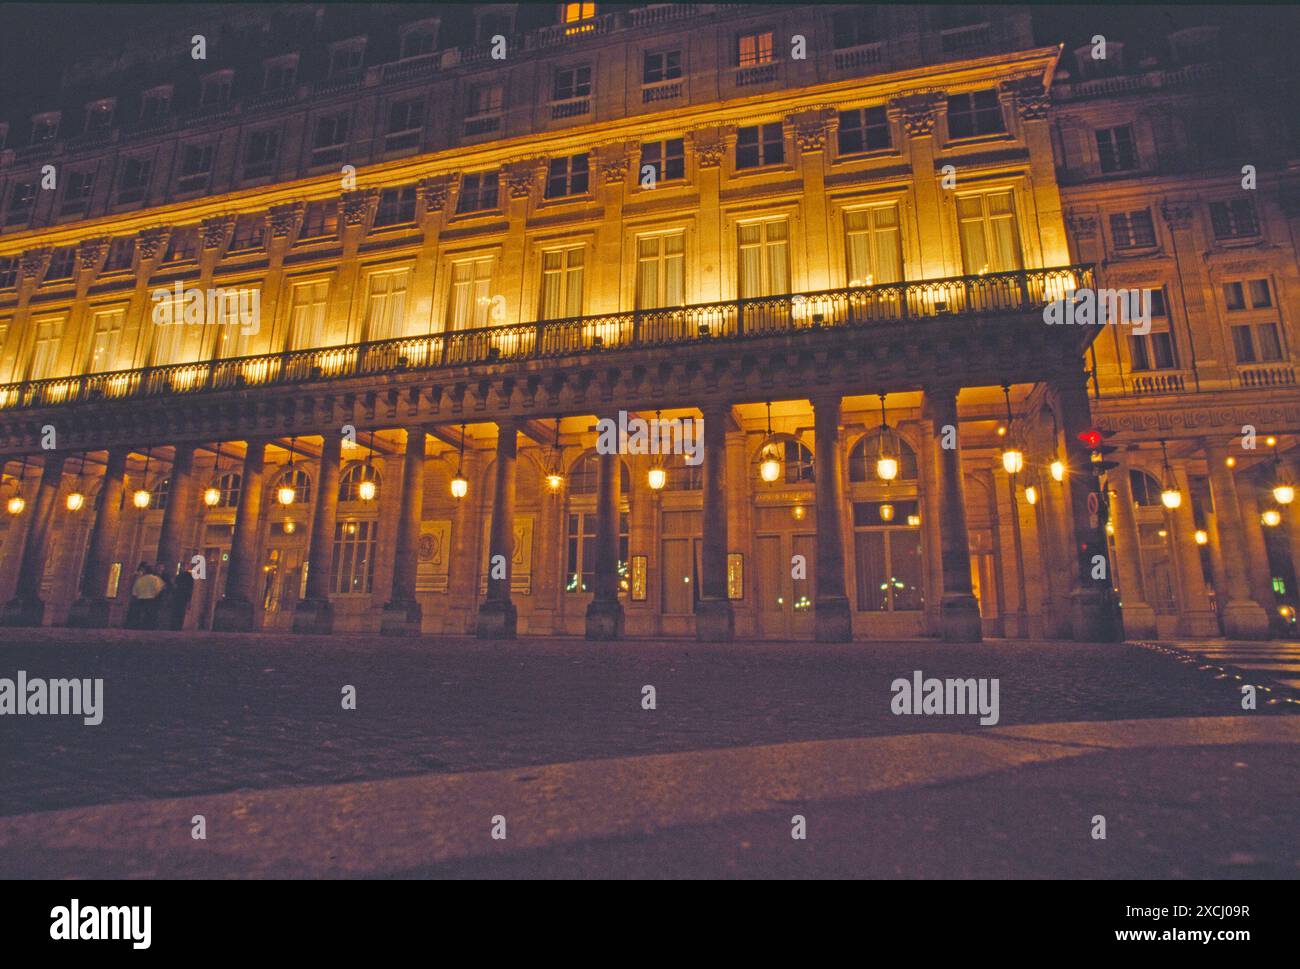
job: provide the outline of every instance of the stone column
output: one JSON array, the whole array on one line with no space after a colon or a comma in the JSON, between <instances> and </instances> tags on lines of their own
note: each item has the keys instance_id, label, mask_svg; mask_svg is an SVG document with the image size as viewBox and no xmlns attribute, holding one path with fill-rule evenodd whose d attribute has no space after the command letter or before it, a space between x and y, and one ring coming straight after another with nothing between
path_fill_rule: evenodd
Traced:
<instances>
[{"instance_id":1,"label":"stone column","mask_svg":"<svg viewBox=\"0 0 1300 969\"><path fill-rule=\"evenodd\" d=\"M727 576L728 534L726 480L726 425L730 418L728 406L712 404L703 407L703 436L702 542L701 557L700 597L695 608L696 640L711 642L730 642L734 637L734 613L728 596Z\"/></svg>"},{"instance_id":2,"label":"stone column","mask_svg":"<svg viewBox=\"0 0 1300 969\"><path fill-rule=\"evenodd\" d=\"M511 599L511 578L513 569L515 504L518 425L510 420L498 424L493 503L489 542L487 597L479 607L475 632L480 639L516 638L517 610Z\"/></svg>"},{"instance_id":3,"label":"stone column","mask_svg":"<svg viewBox=\"0 0 1300 969\"><path fill-rule=\"evenodd\" d=\"M933 448L937 470L936 487L938 502L943 588L940 606L940 629L943 640L954 642L978 642L982 640L982 626L979 605L973 594L970 575L971 567L965 511L964 487L957 432L959 428L956 391L948 388L926 388L925 403L932 426ZM948 449L943 446L945 437L950 437L954 446Z\"/></svg>"},{"instance_id":4,"label":"stone column","mask_svg":"<svg viewBox=\"0 0 1300 969\"><path fill-rule=\"evenodd\" d=\"M851 612L846 592L842 515L843 493L839 426L841 402L839 396L813 399L814 419L816 519L816 555L814 617L815 639L820 642L846 642L852 638Z\"/></svg>"},{"instance_id":5,"label":"stone column","mask_svg":"<svg viewBox=\"0 0 1300 969\"><path fill-rule=\"evenodd\" d=\"M1140 542L1128 466L1121 465L1107 476L1108 482L1114 493L1111 509L1111 520L1114 526L1116 584L1120 590L1121 602L1121 616L1125 639L1132 640L1157 638L1157 614L1145 598L1145 585L1141 567Z\"/></svg>"},{"instance_id":6,"label":"stone column","mask_svg":"<svg viewBox=\"0 0 1300 969\"><path fill-rule=\"evenodd\" d=\"M1211 499L1215 510L1215 525L1219 532L1219 545L1223 560L1225 589L1217 590L1223 597L1221 612L1225 636L1232 639L1263 639L1269 636L1269 619L1263 607L1251 599L1245 552L1246 538L1233 471L1225 464L1228 453L1226 445L1208 440L1202 443L1208 466Z\"/></svg>"},{"instance_id":7,"label":"stone column","mask_svg":"<svg viewBox=\"0 0 1300 969\"><path fill-rule=\"evenodd\" d=\"M167 504L164 513L157 553L157 562L171 575L177 574L182 564L182 538L184 531L193 527L197 507L193 469L194 446L190 444L177 444L175 448L175 455L171 474Z\"/></svg>"},{"instance_id":8,"label":"stone column","mask_svg":"<svg viewBox=\"0 0 1300 969\"><path fill-rule=\"evenodd\" d=\"M1185 498L1178 509L1165 512L1173 537L1173 543L1180 584L1178 635L1193 638L1213 638L1220 635L1218 620L1210 606L1200 550L1194 539L1196 527L1190 499L1191 489L1185 470L1177 465L1174 469L1175 483Z\"/></svg>"},{"instance_id":9,"label":"stone column","mask_svg":"<svg viewBox=\"0 0 1300 969\"><path fill-rule=\"evenodd\" d=\"M1258 495L1254 486L1250 484L1238 489L1239 504L1244 540L1243 553L1245 557L1247 577L1252 599L1263 607L1266 614L1272 616L1277 606L1272 586L1272 571L1268 556ZM1285 508L1281 510L1285 521Z\"/></svg>"},{"instance_id":10,"label":"stone column","mask_svg":"<svg viewBox=\"0 0 1300 969\"><path fill-rule=\"evenodd\" d=\"M125 469L128 451L125 447L108 451L106 467L100 489L98 509L91 534L81 581L79 598L73 603L67 619L67 626L82 628L106 628L109 624L111 604L106 595L108 576L116 549L122 514Z\"/></svg>"},{"instance_id":11,"label":"stone column","mask_svg":"<svg viewBox=\"0 0 1300 969\"><path fill-rule=\"evenodd\" d=\"M1092 426L1085 376L1081 371L1051 382L1059 404L1066 464L1069 470L1064 483L1067 519L1077 557L1073 564L1073 583L1070 595L1072 637L1077 641L1116 642L1122 634L1115 604L1107 543L1100 515L1090 510L1090 495L1096 493L1098 502L1102 495L1092 468L1090 452L1078 435Z\"/></svg>"},{"instance_id":12,"label":"stone column","mask_svg":"<svg viewBox=\"0 0 1300 969\"><path fill-rule=\"evenodd\" d=\"M426 432L423 427L414 426L406 428L406 448L403 464L401 492L397 528L391 599L384 607L380 630L383 635L417 636L421 633L422 611L415 594L423 504Z\"/></svg>"},{"instance_id":13,"label":"stone column","mask_svg":"<svg viewBox=\"0 0 1300 969\"><path fill-rule=\"evenodd\" d=\"M51 451L46 455L35 499L31 504L32 519L23 542L14 598L7 602L0 614L0 626L39 626L43 623L45 603L39 598L46 564L50 528L61 482L66 454Z\"/></svg>"},{"instance_id":14,"label":"stone column","mask_svg":"<svg viewBox=\"0 0 1300 969\"><path fill-rule=\"evenodd\" d=\"M258 536L265 480L264 471L266 440L259 439L246 441L246 452L241 475L241 489L234 527L224 595L215 606L212 624L213 631L253 631L257 626L258 605L255 601L258 570Z\"/></svg>"},{"instance_id":15,"label":"stone column","mask_svg":"<svg viewBox=\"0 0 1300 969\"><path fill-rule=\"evenodd\" d=\"M341 434L327 432L323 437L308 558L305 596L296 603L293 621L293 632L305 634L329 634L332 630L333 610L329 595L329 584L337 510L341 455Z\"/></svg>"},{"instance_id":16,"label":"stone column","mask_svg":"<svg viewBox=\"0 0 1300 969\"><path fill-rule=\"evenodd\" d=\"M586 638L590 640L614 640L622 637L624 621L623 605L619 599L619 577L618 572L621 471L620 457L616 452L597 455L597 518L596 559L594 573L594 597L587 607L586 618Z\"/></svg>"}]
</instances>

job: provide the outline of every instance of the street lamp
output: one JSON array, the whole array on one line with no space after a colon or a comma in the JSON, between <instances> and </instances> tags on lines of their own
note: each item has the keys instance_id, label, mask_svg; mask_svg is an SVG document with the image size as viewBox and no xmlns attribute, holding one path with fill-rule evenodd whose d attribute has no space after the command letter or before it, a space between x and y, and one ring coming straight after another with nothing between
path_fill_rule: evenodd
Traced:
<instances>
[{"instance_id":1,"label":"street lamp","mask_svg":"<svg viewBox=\"0 0 1300 969\"><path fill-rule=\"evenodd\" d=\"M370 443L365 461L363 466L362 479L358 486L358 496L360 500L368 502L374 500L377 493L377 485L374 478L372 461L375 433L372 429L370 433Z\"/></svg>"},{"instance_id":2,"label":"street lamp","mask_svg":"<svg viewBox=\"0 0 1300 969\"><path fill-rule=\"evenodd\" d=\"M1054 459L1050 464L1049 467L1052 478L1057 482L1063 482L1066 469L1065 463L1058 459Z\"/></svg>"},{"instance_id":3,"label":"street lamp","mask_svg":"<svg viewBox=\"0 0 1300 969\"><path fill-rule=\"evenodd\" d=\"M76 483L73 490L67 495L66 502L66 506L69 511L75 512L79 510L84 506L85 496L81 486L84 471L85 457L85 452L83 452L80 459L80 463Z\"/></svg>"},{"instance_id":4,"label":"street lamp","mask_svg":"<svg viewBox=\"0 0 1300 969\"><path fill-rule=\"evenodd\" d=\"M889 446L892 433L886 419L886 394L882 393L879 396L881 404L881 425L879 434L880 440L876 472L879 479L887 482L896 479L899 470L898 449Z\"/></svg>"},{"instance_id":5,"label":"street lamp","mask_svg":"<svg viewBox=\"0 0 1300 969\"><path fill-rule=\"evenodd\" d=\"M451 482L450 488L452 496L457 499L465 498L468 490L468 482L462 474L466 424L462 423L461 430L457 473Z\"/></svg>"},{"instance_id":6,"label":"street lamp","mask_svg":"<svg viewBox=\"0 0 1300 969\"><path fill-rule=\"evenodd\" d=\"M137 509L143 510L149 508L151 497L150 493L147 489L147 479L150 456L150 449L146 449L146 459L141 479L142 487L134 491L132 498L133 504Z\"/></svg>"},{"instance_id":7,"label":"street lamp","mask_svg":"<svg viewBox=\"0 0 1300 969\"><path fill-rule=\"evenodd\" d=\"M1009 474L1016 474L1022 469L1024 461L1023 452L1013 446L1009 445L1003 451L1001 457L1004 470ZM1008 439L1010 436L1009 431L1012 424L1012 414L1009 395L1009 384L1004 384L1002 388L1006 404L1007 417Z\"/></svg>"},{"instance_id":8,"label":"street lamp","mask_svg":"<svg viewBox=\"0 0 1300 969\"><path fill-rule=\"evenodd\" d=\"M1025 487L1024 492L1025 501L1030 505L1035 505L1038 499L1038 493L1036 487L1031 485Z\"/></svg>"},{"instance_id":9,"label":"street lamp","mask_svg":"<svg viewBox=\"0 0 1300 969\"><path fill-rule=\"evenodd\" d=\"M294 502L296 495L296 490L294 486L294 468L293 459L296 436L291 439L289 450L289 461L282 479L282 483L277 492L277 499L281 505L288 506Z\"/></svg>"},{"instance_id":10,"label":"street lamp","mask_svg":"<svg viewBox=\"0 0 1300 969\"><path fill-rule=\"evenodd\" d=\"M663 463L662 456L657 456L653 465L648 471L647 480L649 486L652 490L657 491L661 490L666 486L667 471ZM656 427L662 427L659 423L661 411L656 410Z\"/></svg>"},{"instance_id":11,"label":"street lamp","mask_svg":"<svg viewBox=\"0 0 1300 969\"><path fill-rule=\"evenodd\" d=\"M767 483L774 483L781 475L781 463L777 455L772 437L770 414L770 401L766 403L767 413L767 433L763 456L760 461L759 470L761 479Z\"/></svg>"},{"instance_id":12,"label":"street lamp","mask_svg":"<svg viewBox=\"0 0 1300 969\"><path fill-rule=\"evenodd\" d=\"M551 491L557 491L563 486L564 478L561 468L561 463L559 451L560 425L560 420L558 416L555 421L555 429L548 470L545 479Z\"/></svg>"},{"instance_id":13,"label":"street lamp","mask_svg":"<svg viewBox=\"0 0 1300 969\"><path fill-rule=\"evenodd\" d=\"M1175 510L1181 506L1183 497L1181 491L1174 485L1172 473L1167 458L1166 442L1162 439L1160 443L1162 450L1164 483L1161 493L1161 502L1166 509Z\"/></svg>"}]
</instances>

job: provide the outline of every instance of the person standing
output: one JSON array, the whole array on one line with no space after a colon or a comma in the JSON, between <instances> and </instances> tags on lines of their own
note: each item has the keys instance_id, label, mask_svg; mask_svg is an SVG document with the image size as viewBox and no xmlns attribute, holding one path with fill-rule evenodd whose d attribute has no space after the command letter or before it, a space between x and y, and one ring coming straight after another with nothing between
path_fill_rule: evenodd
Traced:
<instances>
[{"instance_id":1,"label":"person standing","mask_svg":"<svg viewBox=\"0 0 1300 969\"><path fill-rule=\"evenodd\" d=\"M190 571L182 568L173 582L167 606L167 628L174 630L183 630L185 618L194 589L194 578Z\"/></svg>"},{"instance_id":2,"label":"person standing","mask_svg":"<svg viewBox=\"0 0 1300 969\"><path fill-rule=\"evenodd\" d=\"M125 628L146 629L154 627L157 615L158 597L164 587L164 583L151 569L148 563L141 562L136 571L136 576L131 588L131 598L125 622Z\"/></svg>"}]
</instances>

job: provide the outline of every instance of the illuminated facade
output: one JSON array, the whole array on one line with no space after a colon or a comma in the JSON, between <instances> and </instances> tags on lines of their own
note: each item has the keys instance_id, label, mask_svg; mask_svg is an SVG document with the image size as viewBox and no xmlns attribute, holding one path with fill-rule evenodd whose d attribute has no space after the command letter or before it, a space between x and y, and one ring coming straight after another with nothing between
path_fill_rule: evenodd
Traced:
<instances>
[{"instance_id":1,"label":"illuminated facade","mask_svg":"<svg viewBox=\"0 0 1300 969\"><path fill-rule=\"evenodd\" d=\"M33 117L29 143L0 155L3 231L0 235L0 432L6 495L23 501L4 521L0 588L8 624L121 622L136 562L202 568L186 627L279 630L805 639L1019 636L1107 639L1117 634L1101 524L1090 514L1088 350L1097 328L1044 326L1044 306L1094 282L1085 249L1073 258L1055 169L1050 91L1059 50L1034 45L1026 12L996 8L651 6L608 11L567 3L530 28L537 7L470 7L477 45L446 47L437 18L352 29L307 6L179 32L174 61L131 61L173 47L158 37L120 61L146 83L86 98L84 117L47 112ZM598 420L703 418L703 456L598 453ZM206 34L207 61L192 61L190 34ZM44 164L57 166L57 189L40 188Z\"/></svg>"}]
</instances>

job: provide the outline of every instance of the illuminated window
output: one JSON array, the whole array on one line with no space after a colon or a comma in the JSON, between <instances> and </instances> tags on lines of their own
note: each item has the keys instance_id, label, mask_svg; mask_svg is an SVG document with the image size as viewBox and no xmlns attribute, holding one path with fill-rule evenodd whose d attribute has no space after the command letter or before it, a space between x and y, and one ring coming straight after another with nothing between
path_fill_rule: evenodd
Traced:
<instances>
[{"instance_id":1,"label":"illuminated window","mask_svg":"<svg viewBox=\"0 0 1300 969\"><path fill-rule=\"evenodd\" d=\"M881 433L878 429L859 440L850 452L849 459L849 482L880 482L877 473L877 460L880 455L881 441ZM892 456L898 458L898 472L895 481L909 481L918 479L917 457L913 448L893 431L889 436L887 444L896 449Z\"/></svg>"},{"instance_id":2,"label":"illuminated window","mask_svg":"<svg viewBox=\"0 0 1300 969\"><path fill-rule=\"evenodd\" d=\"M760 33L742 35L737 38L737 65L742 68L771 63L775 60L773 34L770 30Z\"/></svg>"},{"instance_id":3,"label":"illuminated window","mask_svg":"<svg viewBox=\"0 0 1300 969\"><path fill-rule=\"evenodd\" d=\"M330 589L334 594L347 595L363 595L372 593L378 528L378 522L371 520L344 520L336 523L331 570Z\"/></svg>"},{"instance_id":4,"label":"illuminated window","mask_svg":"<svg viewBox=\"0 0 1300 969\"><path fill-rule=\"evenodd\" d=\"M376 501L383 481L379 472L373 465L362 462L357 462L348 467L340 477L338 499L340 503L361 501L360 488L363 481L374 481L376 488Z\"/></svg>"},{"instance_id":5,"label":"illuminated window","mask_svg":"<svg viewBox=\"0 0 1300 969\"><path fill-rule=\"evenodd\" d=\"M1149 208L1130 212L1110 215L1110 223L1112 238L1116 249L1127 249L1150 248L1156 246L1156 234L1153 220Z\"/></svg>"},{"instance_id":6,"label":"illuminated window","mask_svg":"<svg viewBox=\"0 0 1300 969\"><path fill-rule=\"evenodd\" d=\"M743 299L785 294L789 292L789 236L787 219L778 219L765 222L743 224L738 227L739 298Z\"/></svg>"},{"instance_id":7,"label":"illuminated window","mask_svg":"<svg viewBox=\"0 0 1300 969\"><path fill-rule=\"evenodd\" d=\"M449 324L451 329L462 329L488 326L491 318L494 258L489 257L460 261L453 264L450 304L448 310Z\"/></svg>"},{"instance_id":8,"label":"illuminated window","mask_svg":"<svg viewBox=\"0 0 1300 969\"><path fill-rule=\"evenodd\" d=\"M562 20L564 24L576 24L594 18L596 11L596 4L592 2L576 2L572 3L563 3L562 8Z\"/></svg>"},{"instance_id":9,"label":"illuminated window","mask_svg":"<svg viewBox=\"0 0 1300 969\"><path fill-rule=\"evenodd\" d=\"M1096 130L1095 137L1102 173L1108 173L1135 170L1138 166L1135 140L1131 124L1111 128Z\"/></svg>"},{"instance_id":10,"label":"illuminated window","mask_svg":"<svg viewBox=\"0 0 1300 969\"><path fill-rule=\"evenodd\" d=\"M585 252L581 246L568 249L547 251L542 254L541 320L551 320L582 316Z\"/></svg>"},{"instance_id":11,"label":"illuminated window","mask_svg":"<svg viewBox=\"0 0 1300 969\"><path fill-rule=\"evenodd\" d=\"M896 204L845 213L845 246L849 286L865 286L887 284L901 281L903 277L899 210Z\"/></svg>"},{"instance_id":12,"label":"illuminated window","mask_svg":"<svg viewBox=\"0 0 1300 969\"><path fill-rule=\"evenodd\" d=\"M1008 272L1022 268L1021 253L1016 216L1011 191L1004 191L959 197L957 207L964 268L965 273L970 275L988 272Z\"/></svg>"},{"instance_id":13,"label":"illuminated window","mask_svg":"<svg viewBox=\"0 0 1300 969\"><path fill-rule=\"evenodd\" d=\"M908 523L918 515L918 501L908 500L889 502L858 502L853 504L854 544L857 584L857 610L863 612L887 612L920 611L924 606L921 536L920 528ZM881 514L887 508L888 514Z\"/></svg>"},{"instance_id":14,"label":"illuminated window","mask_svg":"<svg viewBox=\"0 0 1300 969\"><path fill-rule=\"evenodd\" d=\"M639 237L637 241L638 256L637 273L637 309L680 306L684 304L684 263L685 245L683 232L678 231L670 233Z\"/></svg>"},{"instance_id":15,"label":"illuminated window","mask_svg":"<svg viewBox=\"0 0 1300 969\"><path fill-rule=\"evenodd\" d=\"M571 513L568 518L566 586L564 591L573 593L594 591L594 578L596 558L597 516L593 513ZM619 553L618 570L620 577L620 593L628 588L627 566L629 550L629 514L623 511L620 515Z\"/></svg>"}]
</instances>

